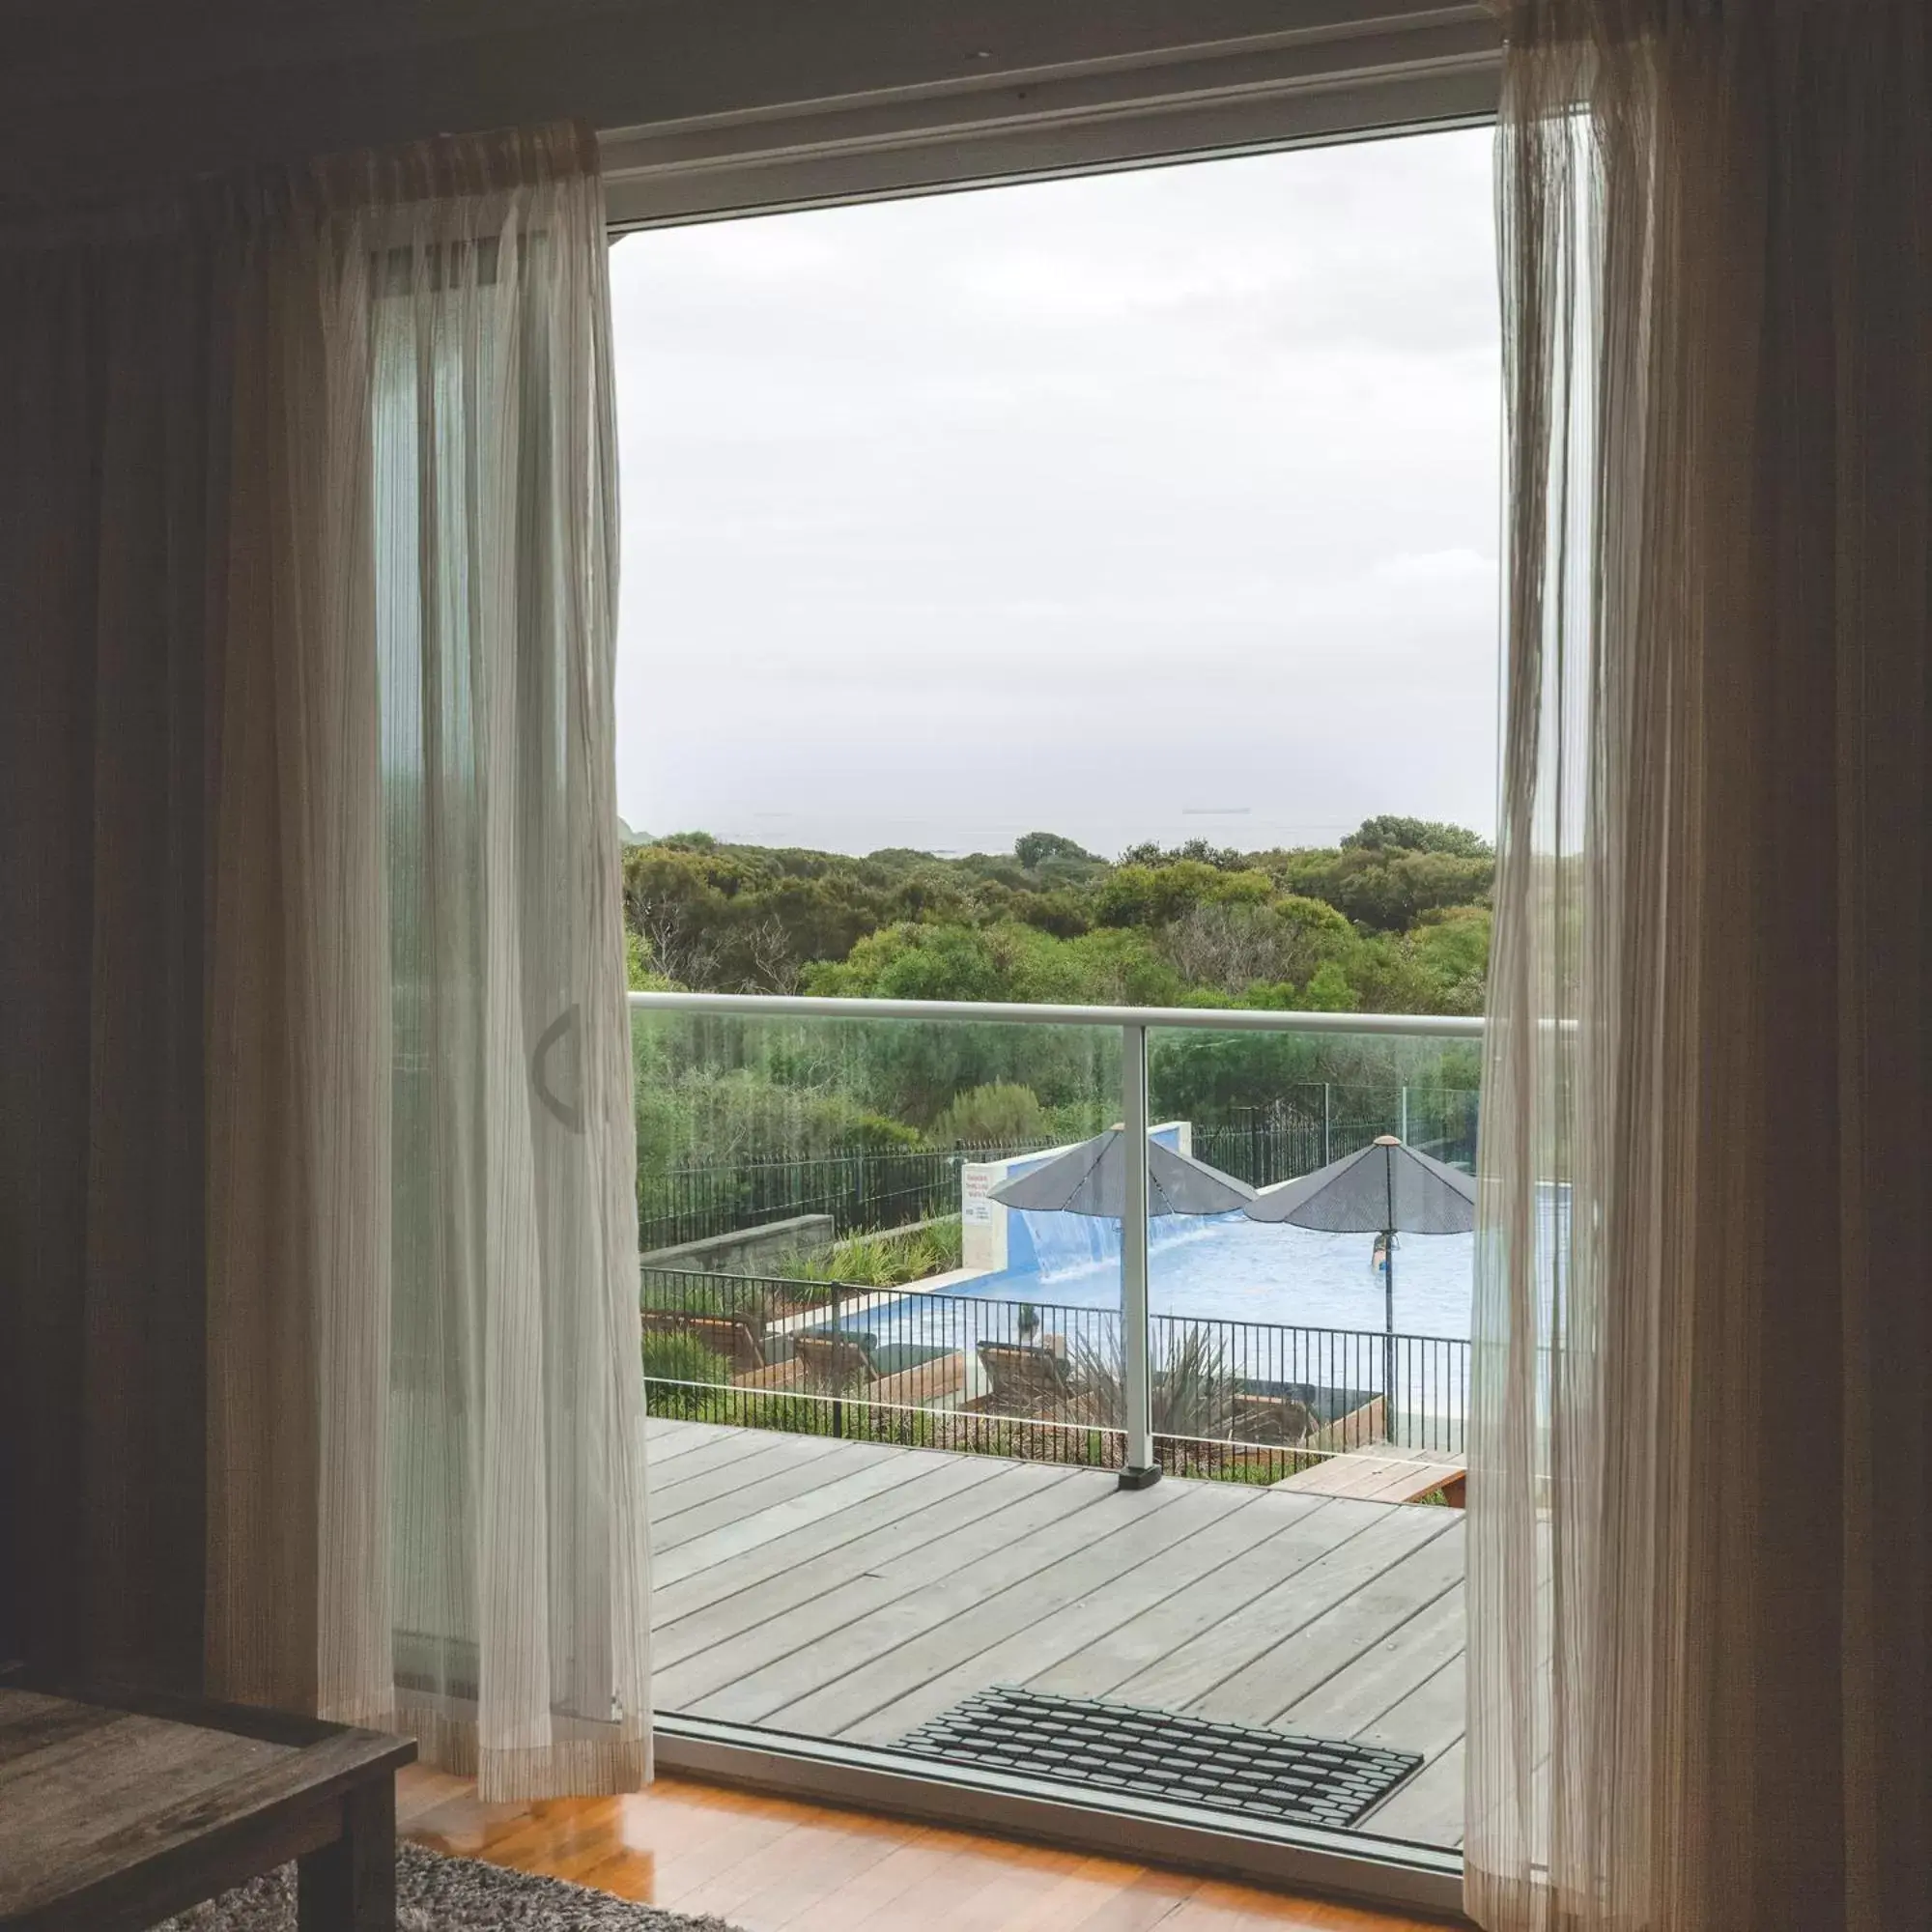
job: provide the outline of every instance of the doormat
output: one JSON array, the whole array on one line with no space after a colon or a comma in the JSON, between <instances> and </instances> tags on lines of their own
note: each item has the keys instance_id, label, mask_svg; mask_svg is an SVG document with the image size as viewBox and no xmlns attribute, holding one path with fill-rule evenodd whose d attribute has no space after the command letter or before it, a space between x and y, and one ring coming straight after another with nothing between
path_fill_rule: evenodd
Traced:
<instances>
[{"instance_id":1,"label":"doormat","mask_svg":"<svg viewBox=\"0 0 1932 1932\"><path fill-rule=\"evenodd\" d=\"M903 1737L896 1749L977 1767L1265 1818L1276 1822L1336 1829L1351 1826L1424 1763L1419 1753L1297 1736L1098 1701L994 1686Z\"/></svg>"}]
</instances>

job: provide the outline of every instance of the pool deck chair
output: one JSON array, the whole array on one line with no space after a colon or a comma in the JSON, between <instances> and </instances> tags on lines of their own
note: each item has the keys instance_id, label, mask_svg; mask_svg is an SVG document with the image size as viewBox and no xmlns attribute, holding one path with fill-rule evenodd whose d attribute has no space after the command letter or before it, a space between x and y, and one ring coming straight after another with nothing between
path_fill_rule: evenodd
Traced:
<instances>
[{"instance_id":1,"label":"pool deck chair","mask_svg":"<svg viewBox=\"0 0 1932 1932\"><path fill-rule=\"evenodd\" d=\"M1316 1432L1317 1422L1308 1406L1292 1396L1238 1392L1234 1395L1233 1434L1236 1440L1260 1444L1298 1445Z\"/></svg>"},{"instance_id":2,"label":"pool deck chair","mask_svg":"<svg viewBox=\"0 0 1932 1932\"><path fill-rule=\"evenodd\" d=\"M1073 1395L1072 1379L1065 1357L1038 1345L982 1341L977 1346L980 1362L992 1388L981 1404L989 1412L1021 1417L1040 1416L1064 1409Z\"/></svg>"},{"instance_id":3,"label":"pool deck chair","mask_svg":"<svg viewBox=\"0 0 1932 1932\"><path fill-rule=\"evenodd\" d=\"M914 1351L924 1355L897 1369L881 1367L869 1338L864 1335L803 1333L793 1341L803 1385L813 1390L855 1396L880 1405L908 1406L941 1402L958 1395L964 1383L964 1357L957 1351Z\"/></svg>"}]
</instances>

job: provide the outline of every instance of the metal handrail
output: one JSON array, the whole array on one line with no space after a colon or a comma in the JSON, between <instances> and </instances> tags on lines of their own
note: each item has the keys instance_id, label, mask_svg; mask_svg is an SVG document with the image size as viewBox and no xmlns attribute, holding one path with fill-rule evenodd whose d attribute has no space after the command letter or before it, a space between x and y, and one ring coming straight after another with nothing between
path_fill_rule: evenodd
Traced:
<instances>
[{"instance_id":1,"label":"metal handrail","mask_svg":"<svg viewBox=\"0 0 1932 1932\"><path fill-rule=\"evenodd\" d=\"M860 1020L969 1021L1008 1024L1281 1033L1295 1032L1480 1039L1485 1021L1477 1015L1421 1015L1348 1012L1290 1012L1265 1009L1023 1004L1009 1002L929 1001L822 996L655 991L628 993L628 1005L636 1010L774 1018Z\"/></svg>"}]
</instances>

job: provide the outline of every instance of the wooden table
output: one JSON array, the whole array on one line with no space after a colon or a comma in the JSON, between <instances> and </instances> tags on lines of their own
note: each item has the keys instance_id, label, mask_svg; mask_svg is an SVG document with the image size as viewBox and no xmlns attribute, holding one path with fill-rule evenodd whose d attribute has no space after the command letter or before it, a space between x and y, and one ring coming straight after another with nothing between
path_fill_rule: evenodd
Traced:
<instances>
[{"instance_id":1,"label":"wooden table","mask_svg":"<svg viewBox=\"0 0 1932 1932\"><path fill-rule=\"evenodd\" d=\"M301 1932L394 1932L394 1773L416 1756L412 1741L264 1711L88 1690L29 1689L0 1678L0 1932L132 1932L297 1858Z\"/></svg>"}]
</instances>

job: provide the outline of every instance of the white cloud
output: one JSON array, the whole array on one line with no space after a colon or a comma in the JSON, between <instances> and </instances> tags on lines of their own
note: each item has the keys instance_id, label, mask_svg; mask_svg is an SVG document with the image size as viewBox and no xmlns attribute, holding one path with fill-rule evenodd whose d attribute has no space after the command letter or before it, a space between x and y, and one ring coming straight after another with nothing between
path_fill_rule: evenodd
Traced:
<instances>
[{"instance_id":1,"label":"white cloud","mask_svg":"<svg viewBox=\"0 0 1932 1932\"><path fill-rule=\"evenodd\" d=\"M1460 133L639 235L613 250L625 544L619 655L619 807L631 823L841 845L992 846L1043 823L1108 849L1141 837L1325 837L1378 810L1492 823L1494 792L1498 398L1488 135ZM1185 817L1204 801L1250 808L1226 823Z\"/></svg>"}]
</instances>

